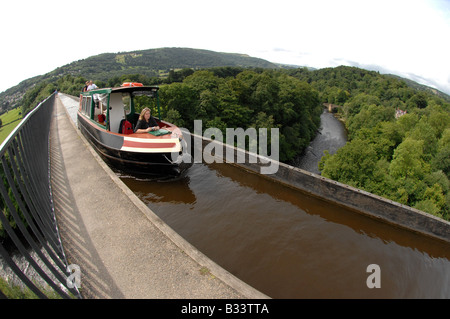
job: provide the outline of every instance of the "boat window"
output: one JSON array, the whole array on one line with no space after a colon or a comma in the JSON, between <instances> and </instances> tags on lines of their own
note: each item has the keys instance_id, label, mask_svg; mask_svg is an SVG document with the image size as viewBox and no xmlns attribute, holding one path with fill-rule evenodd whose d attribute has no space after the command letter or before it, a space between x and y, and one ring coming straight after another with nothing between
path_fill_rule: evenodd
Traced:
<instances>
[{"instance_id":1,"label":"boat window","mask_svg":"<svg viewBox=\"0 0 450 319\"><path fill-rule=\"evenodd\" d=\"M84 113L90 117L91 111L91 102L92 98L90 96L86 96L84 97L83 98L82 105L82 109L83 113Z\"/></svg>"},{"instance_id":2,"label":"boat window","mask_svg":"<svg viewBox=\"0 0 450 319\"><path fill-rule=\"evenodd\" d=\"M123 93L122 96L122 101L124 106L124 110L125 110L127 114L129 114L131 110L131 98L129 93Z\"/></svg>"},{"instance_id":3,"label":"boat window","mask_svg":"<svg viewBox=\"0 0 450 319\"><path fill-rule=\"evenodd\" d=\"M135 112L140 113L143 108L148 107L152 110L152 114L156 114L157 106L156 91L146 91L142 90L144 91L135 91L132 93L133 97L133 103L135 111Z\"/></svg>"},{"instance_id":4,"label":"boat window","mask_svg":"<svg viewBox=\"0 0 450 319\"><path fill-rule=\"evenodd\" d=\"M106 94L99 94L98 97L100 101L103 105L108 105L108 96L110 95Z\"/></svg>"},{"instance_id":5,"label":"boat window","mask_svg":"<svg viewBox=\"0 0 450 319\"><path fill-rule=\"evenodd\" d=\"M133 96L144 96L155 97L156 95L156 91L134 91L133 94Z\"/></svg>"}]
</instances>

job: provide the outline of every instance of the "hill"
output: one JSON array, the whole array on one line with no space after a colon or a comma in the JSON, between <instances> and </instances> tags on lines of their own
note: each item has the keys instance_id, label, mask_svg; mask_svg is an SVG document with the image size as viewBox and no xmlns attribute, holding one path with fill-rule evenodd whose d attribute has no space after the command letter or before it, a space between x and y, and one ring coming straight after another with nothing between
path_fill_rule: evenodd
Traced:
<instances>
[{"instance_id":1,"label":"hill","mask_svg":"<svg viewBox=\"0 0 450 319\"><path fill-rule=\"evenodd\" d=\"M386 75L400 80L405 82L408 86L415 89L419 91L431 93L447 101L448 102L450 102L450 96L443 92L429 86L424 85L416 82L412 80L392 74L388 74Z\"/></svg>"},{"instance_id":2,"label":"hill","mask_svg":"<svg viewBox=\"0 0 450 319\"><path fill-rule=\"evenodd\" d=\"M58 79L69 74L75 77L79 76L98 81L106 81L111 78L128 74L134 74L138 73L150 77L166 76L170 70L187 68L198 69L216 67L248 67L278 69L280 66L265 60L248 56L249 55L234 53L223 53L206 50L186 48L160 48L139 51L112 53L106 53L73 62L58 68L46 74L34 77L26 80L0 94L0 112L16 107L26 91L42 81L54 82Z\"/></svg>"},{"instance_id":3,"label":"hill","mask_svg":"<svg viewBox=\"0 0 450 319\"><path fill-rule=\"evenodd\" d=\"M0 94L0 114L8 110L21 106L25 92L44 83L54 83L65 76L70 75L75 78L86 79L92 79L96 81L106 82L110 79L132 74L139 74L148 78L153 77L159 78L167 77L170 71L189 68L194 70L218 67L232 67L292 70L293 73L303 73L303 79L309 82L323 73L329 72L333 76L337 76L333 70L339 71L340 67L320 69L308 68L299 66L274 63L259 58L251 57L245 54L216 52L207 50L187 48L159 48L139 51L112 53L105 53L79 60L60 67L46 74L27 79ZM407 79L392 75L388 75L404 82L409 87L435 95L445 100L450 101L449 95ZM316 88L321 91L325 88Z\"/></svg>"},{"instance_id":4,"label":"hill","mask_svg":"<svg viewBox=\"0 0 450 319\"><path fill-rule=\"evenodd\" d=\"M163 74L167 74L169 70L187 68L197 69L214 67L231 66L271 68L277 68L277 65L262 59L251 57L243 54L223 53L205 50L186 48L161 48L139 51L117 53L105 53L82 60L77 61L57 69L47 75L50 76L57 76L69 74L76 76L81 76L97 80L104 81L114 76L119 76L132 73L139 73L149 77Z\"/></svg>"}]
</instances>

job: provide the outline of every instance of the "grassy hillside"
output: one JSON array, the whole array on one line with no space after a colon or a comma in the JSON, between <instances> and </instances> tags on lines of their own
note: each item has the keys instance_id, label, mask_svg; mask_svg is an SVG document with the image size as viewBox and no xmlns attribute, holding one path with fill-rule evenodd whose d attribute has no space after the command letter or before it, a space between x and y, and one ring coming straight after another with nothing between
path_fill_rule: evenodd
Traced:
<instances>
[{"instance_id":1,"label":"grassy hillside","mask_svg":"<svg viewBox=\"0 0 450 319\"><path fill-rule=\"evenodd\" d=\"M387 75L405 82L408 86L420 91L431 93L447 101L448 102L450 102L450 96L434 88L428 86L422 85L418 83L408 79L400 77L396 75L391 74L387 74Z\"/></svg>"},{"instance_id":2,"label":"grassy hillside","mask_svg":"<svg viewBox=\"0 0 450 319\"><path fill-rule=\"evenodd\" d=\"M265 60L255 58L240 54L221 53L212 51L186 48L163 48L131 52L113 53L106 53L80 60L59 68L48 74L46 78L59 77L62 75L70 74L73 76L81 76L99 81L105 81L115 76L137 73L150 77L156 77L167 74L170 70L186 68L199 69L204 68L230 66L271 68L278 68L278 66Z\"/></svg>"},{"instance_id":3,"label":"grassy hillside","mask_svg":"<svg viewBox=\"0 0 450 319\"><path fill-rule=\"evenodd\" d=\"M20 122L22 119L21 109L20 108L16 108L16 109L11 110L1 115L0 117L2 124L0 128L0 143L2 143L14 129Z\"/></svg>"},{"instance_id":4,"label":"grassy hillside","mask_svg":"<svg viewBox=\"0 0 450 319\"><path fill-rule=\"evenodd\" d=\"M134 74L138 73L147 77L154 77L167 76L170 70L182 69L185 68L199 69L215 67L244 67L267 68L277 69L281 67L276 64L261 59L242 54L223 53L205 50L186 48L161 48L138 51L113 53L106 53L82 59L60 67L46 74L28 79L11 88L0 94L0 110L7 110L18 106L25 92L36 85L45 81L53 83L65 75L71 75L74 77L81 77L98 81L106 81L111 78L129 74Z\"/></svg>"}]
</instances>

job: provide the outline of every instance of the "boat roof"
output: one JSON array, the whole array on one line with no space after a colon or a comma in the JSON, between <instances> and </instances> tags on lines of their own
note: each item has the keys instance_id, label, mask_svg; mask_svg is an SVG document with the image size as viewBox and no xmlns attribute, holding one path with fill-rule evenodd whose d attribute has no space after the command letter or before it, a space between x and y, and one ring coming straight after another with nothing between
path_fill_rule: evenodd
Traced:
<instances>
[{"instance_id":1,"label":"boat roof","mask_svg":"<svg viewBox=\"0 0 450 319\"><path fill-rule=\"evenodd\" d=\"M130 93L137 92L135 93L143 92L141 93L148 92L155 92L159 90L159 86L134 86L126 87L120 86L122 87L105 88L101 88L88 91L87 92L83 92L84 95L101 94L120 93Z\"/></svg>"}]
</instances>

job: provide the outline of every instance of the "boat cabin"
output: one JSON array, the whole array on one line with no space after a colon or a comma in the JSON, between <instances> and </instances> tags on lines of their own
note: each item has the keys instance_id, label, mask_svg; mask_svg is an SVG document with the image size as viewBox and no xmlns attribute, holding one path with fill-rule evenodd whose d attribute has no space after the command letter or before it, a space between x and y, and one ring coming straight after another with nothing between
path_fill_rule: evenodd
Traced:
<instances>
[{"instance_id":1,"label":"boat cabin","mask_svg":"<svg viewBox=\"0 0 450 319\"><path fill-rule=\"evenodd\" d=\"M144 86L138 83L131 83L128 87L126 83L120 87L114 88L106 88L93 90L82 93L80 99L80 112L100 127L112 133L126 134L122 130L122 121L125 119L129 121L134 129L139 117L139 112L136 112L137 108L137 100L143 101L147 104L156 104L158 112L158 117L152 111L152 115L160 121L161 119L158 93L159 87L155 86ZM151 99L157 102L150 102Z\"/></svg>"}]
</instances>

